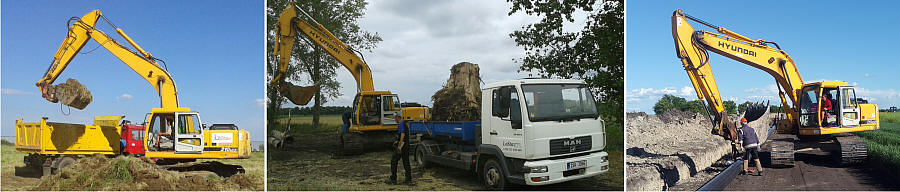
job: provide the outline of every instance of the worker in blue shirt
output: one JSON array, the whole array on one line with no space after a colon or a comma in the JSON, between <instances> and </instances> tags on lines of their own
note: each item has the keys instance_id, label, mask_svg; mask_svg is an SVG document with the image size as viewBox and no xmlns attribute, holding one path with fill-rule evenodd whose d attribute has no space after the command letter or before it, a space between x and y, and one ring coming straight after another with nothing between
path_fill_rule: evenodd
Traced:
<instances>
[{"instance_id":1,"label":"worker in blue shirt","mask_svg":"<svg viewBox=\"0 0 900 192\"><path fill-rule=\"evenodd\" d=\"M412 180L411 169L409 161L408 145L409 137L408 139L409 134L408 129L405 123L400 115L395 115L395 119L398 124L398 134L399 136L395 146L393 155L391 161L391 175L389 179L386 183L391 184L396 184L397 178L397 163L402 159L405 172L405 179L404 184L408 185L412 185Z\"/></svg>"}]
</instances>

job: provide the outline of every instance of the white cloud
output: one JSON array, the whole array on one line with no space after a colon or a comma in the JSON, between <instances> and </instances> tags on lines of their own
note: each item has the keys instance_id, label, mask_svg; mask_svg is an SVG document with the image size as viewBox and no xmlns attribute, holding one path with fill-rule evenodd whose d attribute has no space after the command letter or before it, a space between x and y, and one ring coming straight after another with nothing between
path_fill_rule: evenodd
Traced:
<instances>
[{"instance_id":1,"label":"white cloud","mask_svg":"<svg viewBox=\"0 0 900 192\"><path fill-rule=\"evenodd\" d=\"M865 73L864 76L865 77L869 77L872 76L868 73Z\"/></svg>"},{"instance_id":2,"label":"white cloud","mask_svg":"<svg viewBox=\"0 0 900 192\"><path fill-rule=\"evenodd\" d=\"M678 89L674 87L668 87L660 89L652 88L644 88L634 89L628 92L626 96L626 102L637 102L645 100L656 100L667 94L681 97L685 97L689 99L695 99L696 94L693 88L689 86L683 86L682 88Z\"/></svg>"},{"instance_id":3,"label":"white cloud","mask_svg":"<svg viewBox=\"0 0 900 192\"><path fill-rule=\"evenodd\" d=\"M33 94L30 92L25 92L20 90L14 89L0 89L0 93L1 93L4 95L28 95Z\"/></svg>"},{"instance_id":4,"label":"white cloud","mask_svg":"<svg viewBox=\"0 0 900 192\"><path fill-rule=\"evenodd\" d=\"M117 97L117 99L132 99L133 97L132 95L125 93L127 94L123 94Z\"/></svg>"},{"instance_id":5,"label":"white cloud","mask_svg":"<svg viewBox=\"0 0 900 192\"><path fill-rule=\"evenodd\" d=\"M264 107L265 107L265 100L263 99L255 99L254 102L257 106Z\"/></svg>"}]
</instances>

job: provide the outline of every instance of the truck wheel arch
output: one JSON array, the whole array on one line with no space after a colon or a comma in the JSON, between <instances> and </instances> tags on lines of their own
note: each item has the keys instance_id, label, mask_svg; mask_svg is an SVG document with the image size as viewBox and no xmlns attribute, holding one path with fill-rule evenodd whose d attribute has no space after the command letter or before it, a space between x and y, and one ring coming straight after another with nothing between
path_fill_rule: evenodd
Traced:
<instances>
[{"instance_id":1,"label":"truck wheel arch","mask_svg":"<svg viewBox=\"0 0 900 192\"><path fill-rule=\"evenodd\" d=\"M506 159L500 148L495 145L479 145L478 150L479 155L476 161L476 173L481 174L481 169L483 165L488 159L492 158L497 160L497 161L504 170L504 177L508 179L510 178L510 172L509 168L505 159Z\"/></svg>"}]
</instances>

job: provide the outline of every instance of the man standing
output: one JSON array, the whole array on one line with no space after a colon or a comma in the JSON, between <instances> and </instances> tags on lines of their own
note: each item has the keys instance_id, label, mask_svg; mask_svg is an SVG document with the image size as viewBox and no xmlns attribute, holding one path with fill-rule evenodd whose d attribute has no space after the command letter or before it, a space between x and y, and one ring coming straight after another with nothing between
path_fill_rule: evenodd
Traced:
<instances>
[{"instance_id":1,"label":"man standing","mask_svg":"<svg viewBox=\"0 0 900 192\"><path fill-rule=\"evenodd\" d=\"M408 185L412 185L412 180L411 169L409 161L408 144L408 137L409 133L405 123L400 115L395 115L395 119L398 124L398 129L399 139L396 143L391 161L391 175L389 179L386 183L389 184L396 184L397 176L397 163L402 159L405 172L405 179L404 184Z\"/></svg>"},{"instance_id":2,"label":"man standing","mask_svg":"<svg viewBox=\"0 0 900 192\"><path fill-rule=\"evenodd\" d=\"M743 146L746 154L744 160L742 173L749 173L748 164L751 159L755 162L757 170L758 175L761 176L763 171L759 158L758 149L759 151L759 141L754 128L750 127L746 119L742 117L741 122L742 126L739 133L741 140Z\"/></svg>"}]
</instances>

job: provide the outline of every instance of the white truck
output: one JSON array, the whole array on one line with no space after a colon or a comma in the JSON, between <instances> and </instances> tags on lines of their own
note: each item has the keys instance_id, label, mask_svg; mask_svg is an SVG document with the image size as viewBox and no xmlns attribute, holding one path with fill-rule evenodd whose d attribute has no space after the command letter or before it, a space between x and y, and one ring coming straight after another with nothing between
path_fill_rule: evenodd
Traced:
<instances>
[{"instance_id":1,"label":"white truck","mask_svg":"<svg viewBox=\"0 0 900 192\"><path fill-rule=\"evenodd\" d=\"M426 167L433 163L473 171L478 175L486 187L493 190L503 190L509 183L529 185L545 185L594 176L609 171L608 153L602 151L606 144L604 122L600 117L591 92L584 82L579 80L539 79L523 79L499 82L486 85L482 88L481 121L461 122L412 121L407 123L410 134L415 138L412 142L414 161L420 165Z\"/></svg>"}]
</instances>

